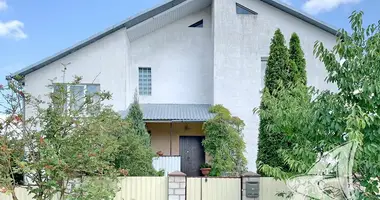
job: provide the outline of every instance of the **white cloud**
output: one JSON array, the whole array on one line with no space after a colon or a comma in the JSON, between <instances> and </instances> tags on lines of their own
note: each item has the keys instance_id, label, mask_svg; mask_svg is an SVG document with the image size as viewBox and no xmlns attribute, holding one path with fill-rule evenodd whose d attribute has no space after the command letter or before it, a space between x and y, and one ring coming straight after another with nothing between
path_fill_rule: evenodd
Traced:
<instances>
[{"instance_id":1,"label":"white cloud","mask_svg":"<svg viewBox=\"0 0 380 200\"><path fill-rule=\"evenodd\" d=\"M5 37L12 38L18 40L27 38L27 35L23 32L24 25L23 23L17 20L13 20L5 22L4 22L0 20L0 37ZM0 0L0 12L8 9L8 5L6 1L7 0Z\"/></svg>"},{"instance_id":2,"label":"white cloud","mask_svg":"<svg viewBox=\"0 0 380 200\"><path fill-rule=\"evenodd\" d=\"M341 5L346 4L355 4L360 2L362 0L308 0L306 1L308 2L304 3L303 8L304 11L310 14L317 14L323 12L327 12L335 9Z\"/></svg>"},{"instance_id":3,"label":"white cloud","mask_svg":"<svg viewBox=\"0 0 380 200\"><path fill-rule=\"evenodd\" d=\"M11 20L13 21L3 22L0 21L0 37L8 37L13 38L18 40L27 38L27 36L23 31L24 24L21 22L17 20Z\"/></svg>"},{"instance_id":4,"label":"white cloud","mask_svg":"<svg viewBox=\"0 0 380 200\"><path fill-rule=\"evenodd\" d=\"M6 1L4 0L0 0L0 11L4 11L7 10L8 6Z\"/></svg>"}]
</instances>

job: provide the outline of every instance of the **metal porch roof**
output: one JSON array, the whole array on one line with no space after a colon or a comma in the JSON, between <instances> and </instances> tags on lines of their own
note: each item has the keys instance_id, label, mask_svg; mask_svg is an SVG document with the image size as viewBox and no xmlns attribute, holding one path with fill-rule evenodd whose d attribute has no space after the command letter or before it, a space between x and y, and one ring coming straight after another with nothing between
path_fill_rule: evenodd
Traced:
<instances>
[{"instance_id":1,"label":"metal porch roof","mask_svg":"<svg viewBox=\"0 0 380 200\"><path fill-rule=\"evenodd\" d=\"M140 107L143 113L144 119L146 121L174 121L195 122L203 122L208 120L214 117L215 115L209 112L210 104L140 104ZM125 117L127 115L128 111L121 112L122 117Z\"/></svg>"}]
</instances>

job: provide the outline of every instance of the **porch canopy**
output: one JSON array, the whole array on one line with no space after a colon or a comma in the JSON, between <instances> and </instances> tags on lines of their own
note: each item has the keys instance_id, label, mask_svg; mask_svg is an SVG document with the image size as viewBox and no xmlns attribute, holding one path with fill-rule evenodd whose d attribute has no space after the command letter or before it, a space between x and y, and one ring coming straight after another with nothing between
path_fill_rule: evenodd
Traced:
<instances>
[{"instance_id":1,"label":"porch canopy","mask_svg":"<svg viewBox=\"0 0 380 200\"><path fill-rule=\"evenodd\" d=\"M208 111L212 105L208 104L140 104L140 107L143 113L143 117L146 122L204 122L214 117L216 115ZM128 111L121 112L122 117L125 117L127 115Z\"/></svg>"},{"instance_id":2,"label":"porch canopy","mask_svg":"<svg viewBox=\"0 0 380 200\"><path fill-rule=\"evenodd\" d=\"M190 176L200 176L199 166L207 161L207 156L202 145L202 141L205 136L202 129L203 123L210 119L214 118L215 114L208 112L212 105L208 104L140 104L140 107L143 113L143 118L146 123L146 127L149 134L150 134L151 146L154 152L162 154L153 160L153 165L156 170L164 169L165 172L180 171L184 172ZM127 114L129 109L128 110L120 113L124 118Z\"/></svg>"}]
</instances>

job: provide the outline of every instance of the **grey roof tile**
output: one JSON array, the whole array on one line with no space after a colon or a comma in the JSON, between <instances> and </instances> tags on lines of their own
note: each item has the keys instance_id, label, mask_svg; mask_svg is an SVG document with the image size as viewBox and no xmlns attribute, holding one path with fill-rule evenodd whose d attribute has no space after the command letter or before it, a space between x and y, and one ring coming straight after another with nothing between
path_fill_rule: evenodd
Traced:
<instances>
[{"instance_id":1,"label":"grey roof tile","mask_svg":"<svg viewBox=\"0 0 380 200\"><path fill-rule=\"evenodd\" d=\"M215 115L209 112L210 104L140 104L140 106L144 116L144 120L149 121L192 121L197 122L206 121L214 117ZM124 117L127 115L128 111L123 111L119 113Z\"/></svg>"}]
</instances>

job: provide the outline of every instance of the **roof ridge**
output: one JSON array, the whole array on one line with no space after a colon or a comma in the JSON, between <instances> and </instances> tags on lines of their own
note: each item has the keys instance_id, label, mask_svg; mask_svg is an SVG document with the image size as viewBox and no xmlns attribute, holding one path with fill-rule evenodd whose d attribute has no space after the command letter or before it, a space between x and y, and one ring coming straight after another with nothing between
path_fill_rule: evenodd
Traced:
<instances>
[{"instance_id":1,"label":"roof ridge","mask_svg":"<svg viewBox=\"0 0 380 200\"><path fill-rule=\"evenodd\" d=\"M322 21L292 6L283 2L276 0L261 0L261 1L270 5L285 12L298 18L308 23L318 27L327 32L331 34L336 35L338 34L338 30L337 28Z\"/></svg>"},{"instance_id":2,"label":"roof ridge","mask_svg":"<svg viewBox=\"0 0 380 200\"><path fill-rule=\"evenodd\" d=\"M94 35L80 42L53 55L41 60L18 71L14 73L9 77L12 77L19 75L24 76L37 70L62 58L96 41L105 37L110 34L115 32L124 27L129 28L134 26L163 12L164 12L182 3L190 0L169 0L157 6L152 8L147 11L128 18L120 23L110 27L105 30ZM276 0L259 0L270 5L285 12L298 18L304 21L320 28L325 31L334 35L337 35L338 31L333 27L307 14L297 10L283 3Z\"/></svg>"},{"instance_id":3,"label":"roof ridge","mask_svg":"<svg viewBox=\"0 0 380 200\"><path fill-rule=\"evenodd\" d=\"M56 61L94 42L101 39L106 36L119 30L124 27L129 28L138 24L165 11L170 9L188 0L168 0L163 3L144 12L140 12L140 13L133 16L129 17L125 20L91 36L90 37L75 44L70 47L62 50L57 53L47 57L14 73L10 75L13 77L19 75L24 76L43 67Z\"/></svg>"}]
</instances>

